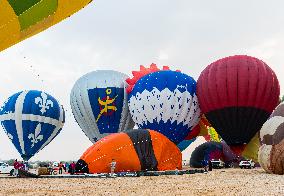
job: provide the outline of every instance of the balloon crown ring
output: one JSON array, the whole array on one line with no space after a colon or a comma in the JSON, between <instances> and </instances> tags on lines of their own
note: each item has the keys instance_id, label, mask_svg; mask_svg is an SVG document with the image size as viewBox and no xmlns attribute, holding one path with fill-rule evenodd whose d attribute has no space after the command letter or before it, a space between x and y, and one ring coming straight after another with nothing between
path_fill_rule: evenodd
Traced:
<instances>
[{"instance_id":1,"label":"balloon crown ring","mask_svg":"<svg viewBox=\"0 0 284 196\"><path fill-rule=\"evenodd\" d=\"M127 87L126 91L129 95L133 89L138 80L147 75L155 72L162 71L168 71L170 70L169 66L163 66L163 68L161 69L158 68L156 64L152 63L149 68L144 67L146 66L140 65L140 70L138 71L132 71L133 78L127 78L126 81L129 86ZM176 70L176 72L181 72L180 70Z\"/></svg>"}]
</instances>

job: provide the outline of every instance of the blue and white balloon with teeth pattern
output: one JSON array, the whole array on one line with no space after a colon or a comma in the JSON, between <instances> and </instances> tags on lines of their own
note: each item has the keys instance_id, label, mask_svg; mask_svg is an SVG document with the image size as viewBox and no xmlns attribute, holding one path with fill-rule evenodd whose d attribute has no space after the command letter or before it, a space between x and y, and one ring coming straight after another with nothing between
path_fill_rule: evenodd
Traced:
<instances>
[{"instance_id":1,"label":"blue and white balloon with teeth pattern","mask_svg":"<svg viewBox=\"0 0 284 196\"><path fill-rule=\"evenodd\" d=\"M28 160L52 141L59 133L62 129L65 121L65 113L62 105L54 98L48 94L44 92L35 90L25 91L19 92L9 97L2 107L0 111L0 120L3 128L6 133L24 160Z\"/></svg>"},{"instance_id":2,"label":"blue and white balloon with teeth pattern","mask_svg":"<svg viewBox=\"0 0 284 196\"><path fill-rule=\"evenodd\" d=\"M144 76L137 81L133 89L130 93L128 98L128 102L131 115L135 123L142 129L151 129L159 132L165 135L172 141L177 144L183 141L184 139L189 133L198 123L200 119L200 110L196 93L196 81L188 75L174 71L166 71L162 71L154 72Z\"/></svg>"}]
</instances>

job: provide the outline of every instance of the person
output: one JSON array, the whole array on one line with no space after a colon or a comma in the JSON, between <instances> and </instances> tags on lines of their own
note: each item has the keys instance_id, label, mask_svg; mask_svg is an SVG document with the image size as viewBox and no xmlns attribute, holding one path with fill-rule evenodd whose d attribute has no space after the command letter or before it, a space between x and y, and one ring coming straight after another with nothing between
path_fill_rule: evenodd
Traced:
<instances>
[{"instance_id":1,"label":"person","mask_svg":"<svg viewBox=\"0 0 284 196\"><path fill-rule=\"evenodd\" d=\"M18 161L17 160L16 158L13 165L14 167L14 176L18 177L16 176L18 176L18 172L20 165Z\"/></svg>"},{"instance_id":2,"label":"person","mask_svg":"<svg viewBox=\"0 0 284 196\"><path fill-rule=\"evenodd\" d=\"M27 161L25 161L24 164L24 170L27 171L29 170L29 166Z\"/></svg>"},{"instance_id":3,"label":"person","mask_svg":"<svg viewBox=\"0 0 284 196\"><path fill-rule=\"evenodd\" d=\"M65 164L65 172L67 172L68 174L69 168L69 163L67 161Z\"/></svg>"},{"instance_id":4,"label":"person","mask_svg":"<svg viewBox=\"0 0 284 196\"><path fill-rule=\"evenodd\" d=\"M175 175L178 175L179 174L179 170L177 166L175 170Z\"/></svg>"},{"instance_id":5,"label":"person","mask_svg":"<svg viewBox=\"0 0 284 196\"><path fill-rule=\"evenodd\" d=\"M111 172L111 176L114 176L114 173L116 165L115 159L112 159L112 162L110 164Z\"/></svg>"},{"instance_id":6,"label":"person","mask_svg":"<svg viewBox=\"0 0 284 196\"><path fill-rule=\"evenodd\" d=\"M20 163L19 161L19 169L21 170L25 170L25 166L22 160Z\"/></svg>"},{"instance_id":7,"label":"person","mask_svg":"<svg viewBox=\"0 0 284 196\"><path fill-rule=\"evenodd\" d=\"M61 161L59 164L59 174L62 174L63 170L63 163Z\"/></svg>"},{"instance_id":8,"label":"person","mask_svg":"<svg viewBox=\"0 0 284 196\"><path fill-rule=\"evenodd\" d=\"M210 159L208 162L209 169L207 170L212 171L212 163Z\"/></svg>"},{"instance_id":9,"label":"person","mask_svg":"<svg viewBox=\"0 0 284 196\"><path fill-rule=\"evenodd\" d=\"M52 163L50 161L48 164L48 171L51 176L53 172L53 170Z\"/></svg>"},{"instance_id":10,"label":"person","mask_svg":"<svg viewBox=\"0 0 284 196\"><path fill-rule=\"evenodd\" d=\"M76 165L74 161L70 164L69 168L70 166L71 170L70 174L73 175L75 172Z\"/></svg>"},{"instance_id":11,"label":"person","mask_svg":"<svg viewBox=\"0 0 284 196\"><path fill-rule=\"evenodd\" d=\"M204 158L202 161L202 164L204 168L204 172L207 172L207 162Z\"/></svg>"}]
</instances>

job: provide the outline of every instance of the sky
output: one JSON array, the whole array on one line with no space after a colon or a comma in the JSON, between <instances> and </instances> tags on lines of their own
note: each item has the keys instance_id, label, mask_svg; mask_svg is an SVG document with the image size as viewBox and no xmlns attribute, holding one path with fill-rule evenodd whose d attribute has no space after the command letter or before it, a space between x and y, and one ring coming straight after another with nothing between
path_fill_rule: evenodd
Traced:
<instances>
[{"instance_id":1,"label":"sky","mask_svg":"<svg viewBox=\"0 0 284 196\"><path fill-rule=\"evenodd\" d=\"M66 122L62 131L53 141L30 160L78 160L82 154L91 144L75 121L70 108L70 92L77 79L89 72L101 69L112 69L131 75L131 70L138 70L140 65L148 66L155 62L158 66L169 65L173 70L180 69L197 80L201 72L206 66L222 57L239 54L244 54L254 56L266 62L276 73L281 85L281 94L284 94L284 24L284 2L280 0L269 1L263 0L238 1L226 0L205 1L181 0L96 0L71 17L41 33L30 38L0 53L0 65L1 69L0 86L0 100L1 104L10 96L18 91L32 89L43 90L55 97L63 104L66 110ZM0 129L0 159L20 158L18 153L4 132Z\"/></svg>"}]
</instances>

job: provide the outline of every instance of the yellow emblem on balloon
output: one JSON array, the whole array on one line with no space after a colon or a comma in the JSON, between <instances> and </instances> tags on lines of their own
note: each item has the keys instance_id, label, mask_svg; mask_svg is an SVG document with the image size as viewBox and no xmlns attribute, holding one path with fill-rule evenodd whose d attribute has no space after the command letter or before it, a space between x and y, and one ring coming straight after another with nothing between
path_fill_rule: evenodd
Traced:
<instances>
[{"instance_id":1,"label":"yellow emblem on balloon","mask_svg":"<svg viewBox=\"0 0 284 196\"><path fill-rule=\"evenodd\" d=\"M112 92L111 89L106 89L106 91L105 91L107 96L106 97L106 98L102 100L99 96L98 101L98 102L102 109L101 109L99 114L96 120L97 123L99 119L100 119L103 114L108 114L109 111L117 111L117 109L115 105L114 106L114 101L115 101L118 95L117 94L114 98L110 98L110 96L109 96L111 93Z\"/></svg>"}]
</instances>

